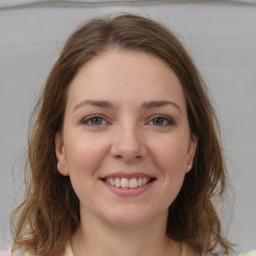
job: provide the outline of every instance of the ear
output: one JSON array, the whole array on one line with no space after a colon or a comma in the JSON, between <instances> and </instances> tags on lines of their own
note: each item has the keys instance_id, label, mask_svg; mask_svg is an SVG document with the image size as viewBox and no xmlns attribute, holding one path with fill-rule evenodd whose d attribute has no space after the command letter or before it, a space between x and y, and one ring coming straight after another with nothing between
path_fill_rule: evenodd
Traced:
<instances>
[{"instance_id":1,"label":"ear","mask_svg":"<svg viewBox=\"0 0 256 256\"><path fill-rule=\"evenodd\" d=\"M191 135L190 141L188 147L187 158L186 173L187 173L191 170L193 165L193 161L196 151L198 141L197 136L193 134L194 135Z\"/></svg>"},{"instance_id":2,"label":"ear","mask_svg":"<svg viewBox=\"0 0 256 256\"><path fill-rule=\"evenodd\" d=\"M58 133L55 136L55 152L57 160L57 168L59 172L60 173L65 176L68 176L69 174L69 172L67 166L66 157L65 152L63 139L62 134Z\"/></svg>"}]
</instances>

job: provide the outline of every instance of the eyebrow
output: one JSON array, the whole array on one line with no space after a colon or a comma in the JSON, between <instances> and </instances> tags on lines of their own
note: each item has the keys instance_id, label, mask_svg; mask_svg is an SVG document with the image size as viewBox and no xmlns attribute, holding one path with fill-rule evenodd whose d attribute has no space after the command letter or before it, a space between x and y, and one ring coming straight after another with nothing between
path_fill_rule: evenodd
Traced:
<instances>
[{"instance_id":1,"label":"eyebrow","mask_svg":"<svg viewBox=\"0 0 256 256\"><path fill-rule=\"evenodd\" d=\"M79 103L74 107L73 112L82 107L83 106L89 105L103 108L112 108L114 107L113 103L109 102L110 101L94 100L85 100Z\"/></svg>"},{"instance_id":2,"label":"eyebrow","mask_svg":"<svg viewBox=\"0 0 256 256\"><path fill-rule=\"evenodd\" d=\"M142 104L141 108L145 109L149 109L154 108L162 107L166 106L171 105L177 109L181 112L181 109L179 105L171 101L166 100L162 100L160 101L152 101L146 102Z\"/></svg>"},{"instance_id":3,"label":"eyebrow","mask_svg":"<svg viewBox=\"0 0 256 256\"><path fill-rule=\"evenodd\" d=\"M82 107L85 106L89 105L98 107L103 108L113 108L114 106L114 104L108 101L100 100L84 100L76 105L73 110L73 112ZM161 100L159 101L153 101L145 102L141 105L141 109L150 109L155 108L162 107L170 105L174 107L180 111L181 113L181 109L180 106L175 103L171 101L165 100Z\"/></svg>"}]
</instances>

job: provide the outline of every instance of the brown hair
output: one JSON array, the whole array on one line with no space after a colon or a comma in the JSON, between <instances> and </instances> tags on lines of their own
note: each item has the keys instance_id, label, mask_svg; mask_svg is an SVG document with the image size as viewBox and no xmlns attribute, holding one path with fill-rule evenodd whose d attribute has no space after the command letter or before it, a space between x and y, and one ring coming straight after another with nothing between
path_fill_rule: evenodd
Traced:
<instances>
[{"instance_id":1,"label":"brown hair","mask_svg":"<svg viewBox=\"0 0 256 256\"><path fill-rule=\"evenodd\" d=\"M191 132L197 136L198 144L192 170L186 175L184 183L178 196L169 208L169 213L166 232L168 236L177 241L185 241L199 253L210 253L214 255L221 253L228 254L231 247L229 243L222 235L220 221L212 202L213 196L221 196L225 190L226 182L225 168L217 131L217 121L212 107L208 98L204 84L192 60L176 37L164 27L153 21L139 16L129 15L121 15L110 20L96 19L83 25L75 31L67 41L47 80L42 96L37 106L39 113L29 140L28 153L28 161L30 176L25 199L21 205L13 212L18 222L13 222L14 245L13 249L21 248L34 251L40 256L61 255L70 236L76 229L80 223L79 208L79 201L72 188L69 177L62 176L56 169L55 142L55 136L62 126L65 109L67 90L72 79L82 65L106 49L116 47L123 49L140 50L157 56L167 63L176 74L182 84L187 103L188 116Z\"/></svg>"}]
</instances>

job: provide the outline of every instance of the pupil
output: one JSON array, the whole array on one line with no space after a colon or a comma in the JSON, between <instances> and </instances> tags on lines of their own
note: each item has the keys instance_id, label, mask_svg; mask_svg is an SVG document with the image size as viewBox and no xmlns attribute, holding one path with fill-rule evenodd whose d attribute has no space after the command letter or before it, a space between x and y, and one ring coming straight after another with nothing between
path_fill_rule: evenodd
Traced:
<instances>
[{"instance_id":1,"label":"pupil","mask_svg":"<svg viewBox=\"0 0 256 256\"><path fill-rule=\"evenodd\" d=\"M163 118L155 118L153 121L154 124L157 125L162 125L163 123Z\"/></svg>"},{"instance_id":2,"label":"pupil","mask_svg":"<svg viewBox=\"0 0 256 256\"><path fill-rule=\"evenodd\" d=\"M102 123L102 119L100 118L93 118L91 122L93 123L91 124L97 125L101 125Z\"/></svg>"}]
</instances>

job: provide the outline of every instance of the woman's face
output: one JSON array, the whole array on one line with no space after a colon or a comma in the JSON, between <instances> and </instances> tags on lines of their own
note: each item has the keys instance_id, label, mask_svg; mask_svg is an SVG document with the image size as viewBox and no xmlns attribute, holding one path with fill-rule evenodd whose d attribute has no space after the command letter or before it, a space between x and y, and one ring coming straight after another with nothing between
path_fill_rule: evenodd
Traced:
<instances>
[{"instance_id":1,"label":"woman's face","mask_svg":"<svg viewBox=\"0 0 256 256\"><path fill-rule=\"evenodd\" d=\"M152 55L138 51L114 50L104 52L83 65L72 81L68 91L66 108L62 133L56 135L56 153L58 161L57 167L61 174L70 176L72 185L80 201L81 218L95 218L116 226L129 226L146 224L158 220L166 220L169 206L175 199L181 188L185 175L190 169L196 148L196 138L190 135L185 99L181 85L176 75L163 61Z\"/></svg>"}]
</instances>

